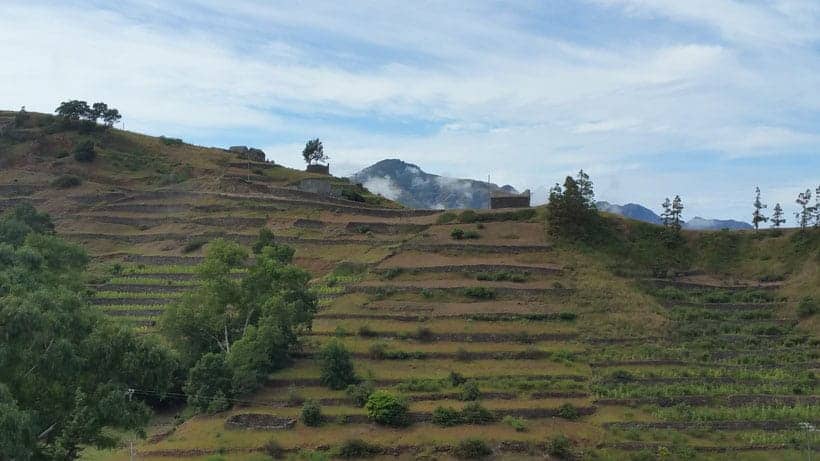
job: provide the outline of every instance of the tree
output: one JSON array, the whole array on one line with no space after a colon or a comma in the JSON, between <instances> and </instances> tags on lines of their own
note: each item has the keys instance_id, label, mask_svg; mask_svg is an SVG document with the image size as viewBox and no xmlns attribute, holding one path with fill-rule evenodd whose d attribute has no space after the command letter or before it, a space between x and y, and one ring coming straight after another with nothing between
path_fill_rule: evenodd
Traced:
<instances>
[{"instance_id":1,"label":"tree","mask_svg":"<svg viewBox=\"0 0 820 461\"><path fill-rule=\"evenodd\" d=\"M815 220L815 227L820 227L820 186L818 186L815 191L815 204L814 208Z\"/></svg>"},{"instance_id":2,"label":"tree","mask_svg":"<svg viewBox=\"0 0 820 461\"><path fill-rule=\"evenodd\" d=\"M93 115L94 113L92 108L88 106L87 102L78 100L69 100L61 103L59 107L55 111L57 115L69 121L92 120Z\"/></svg>"},{"instance_id":3,"label":"tree","mask_svg":"<svg viewBox=\"0 0 820 461\"><path fill-rule=\"evenodd\" d=\"M407 400L401 397L387 391L380 390L373 393L368 399L365 408L370 419L379 424L395 427L401 427L409 424L409 419L407 414L408 406Z\"/></svg>"},{"instance_id":4,"label":"tree","mask_svg":"<svg viewBox=\"0 0 820 461\"><path fill-rule=\"evenodd\" d=\"M191 406L200 411L214 413L226 410L230 407L227 402L228 396L232 395L232 373L226 362L224 353L209 353L202 356L190 370L188 374L188 378L184 387L188 402Z\"/></svg>"},{"instance_id":5,"label":"tree","mask_svg":"<svg viewBox=\"0 0 820 461\"><path fill-rule=\"evenodd\" d=\"M104 122L105 126L112 127L116 123L120 121L122 117L117 109L112 108L105 111L101 116Z\"/></svg>"},{"instance_id":6,"label":"tree","mask_svg":"<svg viewBox=\"0 0 820 461\"><path fill-rule=\"evenodd\" d=\"M590 208L595 208L593 184L588 174L581 169L578 174L576 178L576 182L578 186L579 192L583 199Z\"/></svg>"},{"instance_id":7,"label":"tree","mask_svg":"<svg viewBox=\"0 0 820 461\"><path fill-rule=\"evenodd\" d=\"M322 142L317 138L308 141L305 146L302 153L304 159L306 163L311 164L328 161L328 157L324 154Z\"/></svg>"},{"instance_id":8,"label":"tree","mask_svg":"<svg viewBox=\"0 0 820 461\"><path fill-rule=\"evenodd\" d=\"M21 205L0 217L0 371L0 459L26 459L68 460L78 458L80 446L113 447L117 442L111 429L140 431L150 416L149 401L157 402L178 383L175 357L165 346L136 335L132 330L113 324L88 303L83 274L88 258L81 248L64 242L52 234L53 226L47 215L37 212L30 206Z\"/></svg>"},{"instance_id":9,"label":"tree","mask_svg":"<svg viewBox=\"0 0 820 461\"><path fill-rule=\"evenodd\" d=\"M663 210L661 214L661 217L663 225L668 228L670 226L672 218L672 204L668 196L661 205Z\"/></svg>"},{"instance_id":10,"label":"tree","mask_svg":"<svg viewBox=\"0 0 820 461\"><path fill-rule=\"evenodd\" d=\"M593 201L594 195L592 183L584 172L580 170L577 180L567 175L563 187L557 184L551 189L547 209L548 225L551 233L560 237L575 240L593 240L600 237L599 230L600 219Z\"/></svg>"},{"instance_id":11,"label":"tree","mask_svg":"<svg viewBox=\"0 0 820 461\"><path fill-rule=\"evenodd\" d=\"M345 389L348 385L358 383L353 366L350 353L339 340L333 340L326 345L321 351L319 356L321 372L321 381L323 385L335 390Z\"/></svg>"},{"instance_id":12,"label":"tree","mask_svg":"<svg viewBox=\"0 0 820 461\"><path fill-rule=\"evenodd\" d=\"M320 426L324 420L319 403L314 400L307 400L303 405L300 415L300 419L305 426L314 427Z\"/></svg>"},{"instance_id":13,"label":"tree","mask_svg":"<svg viewBox=\"0 0 820 461\"><path fill-rule=\"evenodd\" d=\"M802 209L794 214L802 231L805 230L811 221L812 215L812 208L808 206L811 200L811 191L809 188L804 192L799 193L796 202Z\"/></svg>"},{"instance_id":14,"label":"tree","mask_svg":"<svg viewBox=\"0 0 820 461\"><path fill-rule=\"evenodd\" d=\"M682 218L682 214L684 207L681 197L678 195L676 195L672 202L671 215L671 226L674 230L679 231L682 227L683 220Z\"/></svg>"},{"instance_id":15,"label":"tree","mask_svg":"<svg viewBox=\"0 0 820 461\"><path fill-rule=\"evenodd\" d=\"M756 231L757 231L761 222L765 222L769 220L762 212L762 210L767 208L767 205L762 203L761 198L761 193L759 187L755 187L755 200L753 204L754 208L752 216L752 223Z\"/></svg>"},{"instance_id":16,"label":"tree","mask_svg":"<svg viewBox=\"0 0 820 461\"><path fill-rule=\"evenodd\" d=\"M773 210L773 213L770 220L773 228L778 228L787 221L784 217L784 213L780 203L776 203L776 204Z\"/></svg>"},{"instance_id":17,"label":"tree","mask_svg":"<svg viewBox=\"0 0 820 461\"><path fill-rule=\"evenodd\" d=\"M95 121L101 118L109 109L106 103L101 102L97 102L92 104L90 111L90 118Z\"/></svg>"}]
</instances>

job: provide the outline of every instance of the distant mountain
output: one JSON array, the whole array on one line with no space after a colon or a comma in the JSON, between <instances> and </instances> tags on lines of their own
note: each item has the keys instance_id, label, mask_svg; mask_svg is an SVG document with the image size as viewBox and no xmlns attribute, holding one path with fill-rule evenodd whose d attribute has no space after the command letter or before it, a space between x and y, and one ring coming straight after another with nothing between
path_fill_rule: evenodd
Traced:
<instances>
[{"instance_id":1,"label":"distant mountain","mask_svg":"<svg viewBox=\"0 0 820 461\"><path fill-rule=\"evenodd\" d=\"M655 212L641 205L632 203L624 205L611 204L604 201L600 201L595 203L599 210L623 216L640 221L656 224L661 224L662 220ZM735 230L752 229L751 225L744 222L733 220L707 219L696 217L684 223L684 229L697 230L713 230L730 229Z\"/></svg>"},{"instance_id":2,"label":"distant mountain","mask_svg":"<svg viewBox=\"0 0 820 461\"><path fill-rule=\"evenodd\" d=\"M350 179L355 182L362 183L368 190L412 208L446 209L463 208L486 208L488 203L488 182L440 176L424 172L416 165L396 159L387 159L378 162L352 175ZM495 184L489 184L489 190L517 193L511 185L499 186Z\"/></svg>"},{"instance_id":3,"label":"distant mountain","mask_svg":"<svg viewBox=\"0 0 820 461\"><path fill-rule=\"evenodd\" d=\"M656 224L661 224L662 222L661 218L651 210L639 204L629 203L625 205L621 205L611 204L604 201L600 201L595 203L599 210L627 217L636 220Z\"/></svg>"},{"instance_id":4,"label":"distant mountain","mask_svg":"<svg viewBox=\"0 0 820 461\"><path fill-rule=\"evenodd\" d=\"M684 228L692 230L714 230L727 229L736 230L751 229L754 227L751 224L739 221L733 220L706 219L699 217L695 217L685 223Z\"/></svg>"}]
</instances>

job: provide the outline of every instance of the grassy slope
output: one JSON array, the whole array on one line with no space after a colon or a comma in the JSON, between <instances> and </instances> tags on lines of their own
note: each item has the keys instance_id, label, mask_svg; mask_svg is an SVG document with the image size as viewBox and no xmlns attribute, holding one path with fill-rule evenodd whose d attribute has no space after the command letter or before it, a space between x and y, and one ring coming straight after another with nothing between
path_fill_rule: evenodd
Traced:
<instances>
[{"instance_id":1,"label":"grassy slope","mask_svg":"<svg viewBox=\"0 0 820 461\"><path fill-rule=\"evenodd\" d=\"M472 435L496 442L516 440L539 444L561 433L571 437L577 450L602 459L626 459L639 453L618 443L644 444L654 454L658 445L671 448L791 444L802 435L794 429L774 430L634 429L622 424L694 419L795 419L819 410L816 406L756 404L731 405L720 400L710 405L722 414L709 414L699 405L664 409L656 404L597 403L600 399L695 395L719 399L746 394L818 395L817 383L806 373L817 372L818 316L798 320L794 303L807 294L820 298L820 253L817 232L809 240L793 232L685 233L686 247L678 256L679 268L696 272L678 281L726 286L770 280L783 280L772 292L777 305L762 304L747 312L663 306L671 298L700 302L722 289L658 289L637 280L647 277L646 267L657 251L650 226L617 219L618 235L631 236L632 242L613 241L609 247L589 249L552 242L544 231L542 212L525 222L437 224L435 216L385 218L348 208L331 210L273 194L261 194L236 178L249 173L232 154L219 149L169 145L156 138L115 130L88 135L49 128L50 117L35 114L16 139L0 138L0 185L27 184L40 188L28 197L57 217L58 231L84 244L96 256L93 282L113 284L100 287L99 303L104 311L134 313L121 318L150 333L158 311L178 293L163 292L193 286L195 279L177 280L191 271L191 257L202 255L203 247L184 252L195 236L251 238L262 224L284 237L324 240L324 244L295 240L297 263L314 272L316 289L325 296L322 313L337 317L316 320L315 334L306 339L305 352L315 351L335 333L357 354L356 370L364 379L393 380L382 385L424 399L412 402L412 411L427 412L440 405L460 407L459 401L430 394L459 392L444 379L451 369L478 380L482 392L509 396L483 398L483 406L498 411L557 408L566 402L581 407L595 405L595 413L572 422L553 417L529 419L525 433L504 424L442 428L423 422L402 430L333 422L316 429L300 426L285 432L227 430L224 420L236 412L296 416L299 408L272 408L269 403L287 401L294 393L311 398L344 398L343 394L298 381L316 377L317 366L307 357L273 377L270 385L227 414L191 418L162 440L137 442L143 460L163 452L200 460L196 450L232 452L231 459L258 459L242 451L255 450L273 438L284 447L310 449L356 437L384 446L419 445L423 453ZM445 274L426 271L422 266L474 264L517 265L563 269L560 273L532 273L523 283L479 281L477 269ZM433 291L421 287L472 285L490 288L533 286L552 289L539 294L511 291L490 300L476 300L457 290ZM284 188L309 175L288 168L252 168L252 182ZM454 226L478 232L481 237L462 248L402 249L402 242L427 245L453 244L448 235ZM347 222L430 225L426 230L399 230L389 234L346 228ZM492 319L475 314L575 313L575 320ZM90 137L98 144L98 159L82 165L69 155L77 142ZM781 449L741 452L744 459L798 459L799 451ZM416 291L341 294L356 286L418 286ZM49 184L65 173L85 179L80 187L60 191ZM481 245L552 245L548 250L483 251ZM327 404L323 411L330 415L357 415L363 411L348 404ZM130 262L125 255L174 256L174 261ZM210 194L138 197L134 194L156 191L186 191ZM127 452L88 452L88 459L127 459ZM333 271L342 260L365 263L364 271ZM163 417L149 433L163 432L175 424ZM738 455L700 452L703 459L736 459ZM392 358L371 357L375 345L393 353ZM424 333L462 335L436 341L424 339ZM322 225L295 227L296 219L310 219ZM397 205L368 195L368 201L389 208ZM146 297L159 299L157 305L142 305ZM240 222L212 220L216 218L246 218ZM136 293L127 289L130 284L141 284ZM564 336L532 339L535 334ZM712 382L715 375L733 382ZM538 392L553 392L555 397L538 396ZM143 287L163 287L156 293ZM677 382L656 382L659 377Z\"/></svg>"}]
</instances>

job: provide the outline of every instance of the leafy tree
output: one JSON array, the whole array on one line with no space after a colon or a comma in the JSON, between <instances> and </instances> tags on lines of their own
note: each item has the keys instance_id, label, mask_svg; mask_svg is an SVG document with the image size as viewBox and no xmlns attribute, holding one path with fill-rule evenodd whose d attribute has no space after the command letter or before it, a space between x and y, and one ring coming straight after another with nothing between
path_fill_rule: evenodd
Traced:
<instances>
[{"instance_id":1,"label":"leafy tree","mask_svg":"<svg viewBox=\"0 0 820 461\"><path fill-rule=\"evenodd\" d=\"M780 203L776 203L776 204L773 210L773 213L770 220L773 228L778 228L787 221L784 217L784 213Z\"/></svg>"},{"instance_id":2,"label":"leafy tree","mask_svg":"<svg viewBox=\"0 0 820 461\"><path fill-rule=\"evenodd\" d=\"M324 154L322 142L317 138L308 141L305 146L302 153L304 159L306 163L311 164L327 161L328 157Z\"/></svg>"},{"instance_id":3,"label":"leafy tree","mask_svg":"<svg viewBox=\"0 0 820 461\"><path fill-rule=\"evenodd\" d=\"M232 373L226 362L224 353L209 353L202 356L199 360L189 371L187 381L184 388L189 404L199 411L214 413L226 410L230 407L226 400L228 395L232 395Z\"/></svg>"},{"instance_id":4,"label":"leafy tree","mask_svg":"<svg viewBox=\"0 0 820 461\"><path fill-rule=\"evenodd\" d=\"M682 227L683 220L682 215L684 207L681 197L678 195L676 195L672 202L672 206L670 214L671 216L671 226L674 230L679 231Z\"/></svg>"},{"instance_id":5,"label":"leafy tree","mask_svg":"<svg viewBox=\"0 0 820 461\"><path fill-rule=\"evenodd\" d=\"M275 244L275 236L272 230L265 227L260 229L258 237L252 248L254 254L260 254L263 248L267 246L271 246Z\"/></svg>"},{"instance_id":6,"label":"leafy tree","mask_svg":"<svg viewBox=\"0 0 820 461\"><path fill-rule=\"evenodd\" d=\"M19 128L23 127L30 118L30 116L26 110L24 105L15 115L14 119L14 123L15 127Z\"/></svg>"},{"instance_id":7,"label":"leafy tree","mask_svg":"<svg viewBox=\"0 0 820 461\"><path fill-rule=\"evenodd\" d=\"M311 427L316 427L321 425L324 419L321 412L321 408L318 402L314 400L307 400L304 404L301 411L300 419L304 425Z\"/></svg>"},{"instance_id":8,"label":"leafy tree","mask_svg":"<svg viewBox=\"0 0 820 461\"><path fill-rule=\"evenodd\" d=\"M551 189L547 209L548 225L551 233L562 238L573 240L591 241L602 238L601 231L601 221L594 204L592 200L594 196L592 182L584 172L580 171L577 179L566 177L563 187L557 184Z\"/></svg>"},{"instance_id":9,"label":"leafy tree","mask_svg":"<svg viewBox=\"0 0 820 461\"><path fill-rule=\"evenodd\" d=\"M116 123L120 121L122 117L117 109L112 108L105 111L102 115L102 119L104 123L107 127L112 127Z\"/></svg>"},{"instance_id":10,"label":"leafy tree","mask_svg":"<svg viewBox=\"0 0 820 461\"><path fill-rule=\"evenodd\" d=\"M762 210L767 208L767 205L762 203L761 198L761 193L759 187L755 187L755 200L753 204L754 208L754 211L752 215L752 223L756 231L757 231L761 222L765 222L770 219L763 214Z\"/></svg>"},{"instance_id":11,"label":"leafy tree","mask_svg":"<svg viewBox=\"0 0 820 461\"><path fill-rule=\"evenodd\" d=\"M29 206L20 205L0 218L0 371L0 459L26 460L31 459L62 460L78 458L81 446L113 447L117 442L109 429L141 430L151 414L145 396L155 402L176 385L178 368L173 354L160 344L137 336L130 330L111 323L87 303L83 274L88 258L81 248L66 243L52 235L53 225L45 214L39 213Z\"/></svg>"},{"instance_id":12,"label":"leafy tree","mask_svg":"<svg viewBox=\"0 0 820 461\"><path fill-rule=\"evenodd\" d=\"M358 383L353 366L350 353L340 341L334 339L325 346L324 346L319 355L321 371L321 381L323 385L335 390L345 389L348 385Z\"/></svg>"},{"instance_id":13,"label":"leafy tree","mask_svg":"<svg viewBox=\"0 0 820 461\"><path fill-rule=\"evenodd\" d=\"M668 228L671 224L672 214L672 203L667 196L661 206L663 210L661 214L661 217L663 225Z\"/></svg>"},{"instance_id":14,"label":"leafy tree","mask_svg":"<svg viewBox=\"0 0 820 461\"><path fill-rule=\"evenodd\" d=\"M101 102L97 102L92 104L90 111L90 116L93 120L97 120L101 118L109 109L106 103Z\"/></svg>"},{"instance_id":15,"label":"leafy tree","mask_svg":"<svg viewBox=\"0 0 820 461\"><path fill-rule=\"evenodd\" d=\"M804 230L808 227L812 217L812 208L808 206L811 201L812 193L810 189L806 189L806 191L799 193L796 202L802 209L794 214L801 229Z\"/></svg>"},{"instance_id":16,"label":"leafy tree","mask_svg":"<svg viewBox=\"0 0 820 461\"><path fill-rule=\"evenodd\" d=\"M94 113L91 107L89 107L87 102L76 100L69 100L61 103L59 107L55 111L57 115L69 121L90 120Z\"/></svg>"},{"instance_id":17,"label":"leafy tree","mask_svg":"<svg viewBox=\"0 0 820 461\"><path fill-rule=\"evenodd\" d=\"M407 400L401 397L387 391L380 390L373 393L368 399L365 408L369 417L375 422L379 424L395 427L401 427L409 424L409 419L407 414L408 406Z\"/></svg>"}]
</instances>

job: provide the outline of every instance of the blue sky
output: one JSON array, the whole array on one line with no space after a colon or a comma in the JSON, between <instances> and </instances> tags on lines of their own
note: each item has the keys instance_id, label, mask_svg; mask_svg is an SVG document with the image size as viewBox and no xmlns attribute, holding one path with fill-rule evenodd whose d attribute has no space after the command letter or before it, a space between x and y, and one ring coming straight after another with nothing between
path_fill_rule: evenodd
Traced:
<instances>
[{"instance_id":1,"label":"blue sky","mask_svg":"<svg viewBox=\"0 0 820 461\"><path fill-rule=\"evenodd\" d=\"M754 187L759 184L768 203L781 202L791 213L797 192L820 185L820 2L813 0L572 0L483 2L407 1L162 1L158 0L84 1L4 0L0 12L0 106L50 112L62 99L102 100L122 110L126 129L173 136L198 144L220 146L246 144L263 148L272 161L300 167L300 150L307 138L321 137L336 174L348 174L383 158L401 158L434 173L486 179L540 192L582 167L592 175L598 197L615 203L638 202L657 210L664 196L682 195L688 216L749 219Z\"/></svg>"}]
</instances>

